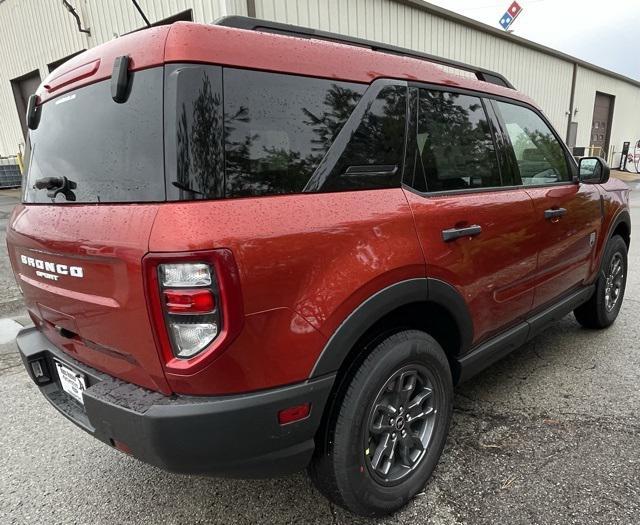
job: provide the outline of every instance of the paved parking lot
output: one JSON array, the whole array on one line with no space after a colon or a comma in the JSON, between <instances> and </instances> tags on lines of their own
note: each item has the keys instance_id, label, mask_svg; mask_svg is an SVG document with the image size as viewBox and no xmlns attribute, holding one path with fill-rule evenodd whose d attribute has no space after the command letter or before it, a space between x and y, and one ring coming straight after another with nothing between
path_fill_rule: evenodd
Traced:
<instances>
[{"instance_id":1,"label":"paved parking lot","mask_svg":"<svg viewBox=\"0 0 640 525\"><path fill-rule=\"evenodd\" d=\"M615 327L603 332L585 331L569 315L529 344L458 389L451 434L440 464L426 490L403 511L381 523L561 523L637 523L640 515L640 255L640 232L635 227L630 258L631 269L624 306ZM45 402L20 366L13 343L0 339L0 523L365 523L330 505L316 492L303 474L280 480L240 481L171 475L140 463L99 443L69 423ZM0 192L0 318L26 322L7 261L4 234L8 212L17 199L17 192ZM640 225L640 187L633 198L632 221ZM17 326L9 320L0 324L0 334L8 334Z\"/></svg>"}]
</instances>

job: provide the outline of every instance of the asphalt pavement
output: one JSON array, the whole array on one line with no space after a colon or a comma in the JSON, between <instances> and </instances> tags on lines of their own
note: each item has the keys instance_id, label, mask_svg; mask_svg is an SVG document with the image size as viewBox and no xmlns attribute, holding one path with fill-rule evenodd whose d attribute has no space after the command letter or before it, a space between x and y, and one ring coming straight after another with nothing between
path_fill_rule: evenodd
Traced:
<instances>
[{"instance_id":1,"label":"asphalt pavement","mask_svg":"<svg viewBox=\"0 0 640 525\"><path fill-rule=\"evenodd\" d=\"M627 292L621 314L613 327L601 332L584 330L568 315L530 343L457 389L451 433L440 463L429 485L406 509L378 523L447 524L472 523L546 524L593 523L639 523L640 513L640 228L634 227ZM7 215L17 200L17 192L0 191L0 319L0 523L181 523L367 523L329 504L313 487L304 474L276 480L233 480L173 475L141 463L94 440L58 414L39 393L20 365L10 333L28 322L8 264L4 238ZM632 197L632 221L640 226L640 187Z\"/></svg>"}]
</instances>

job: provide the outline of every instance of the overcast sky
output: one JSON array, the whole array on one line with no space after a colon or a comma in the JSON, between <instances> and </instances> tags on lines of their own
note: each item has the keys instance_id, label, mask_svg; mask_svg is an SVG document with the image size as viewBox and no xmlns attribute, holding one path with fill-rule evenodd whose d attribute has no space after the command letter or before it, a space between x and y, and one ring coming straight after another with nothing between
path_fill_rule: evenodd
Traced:
<instances>
[{"instance_id":1,"label":"overcast sky","mask_svg":"<svg viewBox=\"0 0 640 525\"><path fill-rule=\"evenodd\" d=\"M640 0L518 0L523 10L510 28L514 34L561 51L632 78L640 80ZM426 0L429 2L500 29L499 21L513 0Z\"/></svg>"}]
</instances>

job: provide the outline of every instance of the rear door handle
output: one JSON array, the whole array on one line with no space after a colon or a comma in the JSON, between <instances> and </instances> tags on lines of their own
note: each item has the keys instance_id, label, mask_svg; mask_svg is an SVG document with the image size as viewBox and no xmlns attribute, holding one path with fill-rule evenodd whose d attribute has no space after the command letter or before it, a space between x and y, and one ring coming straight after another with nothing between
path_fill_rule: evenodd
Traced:
<instances>
[{"instance_id":1,"label":"rear door handle","mask_svg":"<svg viewBox=\"0 0 640 525\"><path fill-rule=\"evenodd\" d=\"M451 241L461 237L474 236L479 235L482 231L482 227L479 225L471 225L471 226L459 228L454 228L442 230L442 237L445 242Z\"/></svg>"},{"instance_id":2,"label":"rear door handle","mask_svg":"<svg viewBox=\"0 0 640 525\"><path fill-rule=\"evenodd\" d=\"M372 176L393 175L397 173L398 169L398 165L351 165L353 166L348 166L344 174L348 176L351 175L365 175Z\"/></svg>"},{"instance_id":3,"label":"rear door handle","mask_svg":"<svg viewBox=\"0 0 640 525\"><path fill-rule=\"evenodd\" d=\"M565 215L567 211L565 208L560 208L556 209L549 209L544 211L544 215L545 219L548 219L559 218Z\"/></svg>"}]
</instances>

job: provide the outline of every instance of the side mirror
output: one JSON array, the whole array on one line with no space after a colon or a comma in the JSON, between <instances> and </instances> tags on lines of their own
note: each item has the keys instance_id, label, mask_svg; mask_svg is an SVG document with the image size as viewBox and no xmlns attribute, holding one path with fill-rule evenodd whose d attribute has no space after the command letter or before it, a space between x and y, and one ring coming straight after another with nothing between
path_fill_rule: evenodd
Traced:
<instances>
[{"instance_id":1,"label":"side mirror","mask_svg":"<svg viewBox=\"0 0 640 525\"><path fill-rule=\"evenodd\" d=\"M579 160L578 168L579 166L579 181L583 183L592 184L601 184L606 183L609 179L610 173L610 169L606 161L600 157L584 157Z\"/></svg>"}]
</instances>

